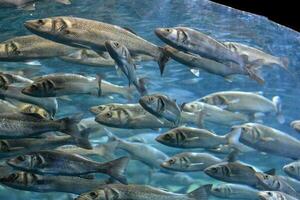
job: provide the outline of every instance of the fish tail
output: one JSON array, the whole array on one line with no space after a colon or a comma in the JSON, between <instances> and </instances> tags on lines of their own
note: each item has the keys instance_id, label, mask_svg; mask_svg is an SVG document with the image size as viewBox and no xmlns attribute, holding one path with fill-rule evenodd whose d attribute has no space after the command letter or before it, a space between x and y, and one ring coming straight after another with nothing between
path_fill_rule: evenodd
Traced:
<instances>
[{"instance_id":1,"label":"fish tail","mask_svg":"<svg viewBox=\"0 0 300 200\"><path fill-rule=\"evenodd\" d=\"M163 75L165 67L165 64L168 62L169 58L165 49L161 47L159 47L160 52L158 60L158 63L160 71L161 76Z\"/></svg>"},{"instance_id":2,"label":"fish tail","mask_svg":"<svg viewBox=\"0 0 300 200\"><path fill-rule=\"evenodd\" d=\"M281 66L286 70L288 70L289 60L287 57L281 57L279 58L281 65L279 66Z\"/></svg>"},{"instance_id":3,"label":"fish tail","mask_svg":"<svg viewBox=\"0 0 300 200\"><path fill-rule=\"evenodd\" d=\"M188 196L196 200L208 200L212 186L212 184L207 184L205 185L204 185L189 193L188 192Z\"/></svg>"},{"instance_id":4,"label":"fish tail","mask_svg":"<svg viewBox=\"0 0 300 200\"><path fill-rule=\"evenodd\" d=\"M231 132L226 135L225 137L227 141L228 145L234 148L237 148L235 147L239 146L240 142L239 140L241 135L241 130L242 132L241 128L234 128Z\"/></svg>"},{"instance_id":5,"label":"fish tail","mask_svg":"<svg viewBox=\"0 0 300 200\"><path fill-rule=\"evenodd\" d=\"M279 123L283 124L285 121L285 119L282 112L282 105L281 98L278 96L274 96L272 99L272 101L276 109L276 117Z\"/></svg>"},{"instance_id":6,"label":"fish tail","mask_svg":"<svg viewBox=\"0 0 300 200\"><path fill-rule=\"evenodd\" d=\"M251 79L255 80L257 82L261 85L263 85L265 82L265 80L264 80L260 70L255 66L246 66L245 68L247 73Z\"/></svg>"},{"instance_id":7,"label":"fish tail","mask_svg":"<svg viewBox=\"0 0 300 200\"><path fill-rule=\"evenodd\" d=\"M78 114L71 117L69 117L63 118L57 121L61 123L61 127L60 131L74 137L75 141L75 143L79 145L81 147L87 149L92 149L92 145L90 143L88 139L89 134L86 133L90 131L87 129L83 131L80 131L78 125L82 117L82 114Z\"/></svg>"},{"instance_id":8,"label":"fish tail","mask_svg":"<svg viewBox=\"0 0 300 200\"><path fill-rule=\"evenodd\" d=\"M102 81L102 76L99 74L96 75L96 79L98 86L98 90L97 95L100 97L102 94L102 89L101 85Z\"/></svg>"},{"instance_id":9,"label":"fish tail","mask_svg":"<svg viewBox=\"0 0 300 200\"><path fill-rule=\"evenodd\" d=\"M127 157L122 157L111 161L107 163L108 165L107 169L107 173L113 178L124 184L127 184L127 180L124 174L126 170L129 160L129 158ZM104 170L103 169L101 166L100 171Z\"/></svg>"}]
</instances>

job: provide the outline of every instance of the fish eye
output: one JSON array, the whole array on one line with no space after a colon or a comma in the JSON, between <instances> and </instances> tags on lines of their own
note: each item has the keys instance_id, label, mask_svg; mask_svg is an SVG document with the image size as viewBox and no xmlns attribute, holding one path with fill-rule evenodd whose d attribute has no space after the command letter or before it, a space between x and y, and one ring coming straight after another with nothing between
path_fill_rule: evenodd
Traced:
<instances>
[{"instance_id":1,"label":"fish eye","mask_svg":"<svg viewBox=\"0 0 300 200\"><path fill-rule=\"evenodd\" d=\"M168 134L166 134L163 138L166 140L171 140L173 138Z\"/></svg>"},{"instance_id":2,"label":"fish eye","mask_svg":"<svg viewBox=\"0 0 300 200\"><path fill-rule=\"evenodd\" d=\"M176 159L173 158L169 160L169 164L175 164L176 160Z\"/></svg>"},{"instance_id":3,"label":"fish eye","mask_svg":"<svg viewBox=\"0 0 300 200\"><path fill-rule=\"evenodd\" d=\"M95 192L91 192L89 193L90 197L95 198L99 195Z\"/></svg>"},{"instance_id":4,"label":"fish eye","mask_svg":"<svg viewBox=\"0 0 300 200\"><path fill-rule=\"evenodd\" d=\"M171 32L171 29L169 28L166 29L167 32Z\"/></svg>"},{"instance_id":5,"label":"fish eye","mask_svg":"<svg viewBox=\"0 0 300 200\"><path fill-rule=\"evenodd\" d=\"M21 161L25 161L25 159L26 161L25 156L21 155L22 156L18 156L17 159L17 160Z\"/></svg>"},{"instance_id":6,"label":"fish eye","mask_svg":"<svg viewBox=\"0 0 300 200\"><path fill-rule=\"evenodd\" d=\"M105 106L100 106L97 108L101 111L103 111L105 108Z\"/></svg>"},{"instance_id":7,"label":"fish eye","mask_svg":"<svg viewBox=\"0 0 300 200\"><path fill-rule=\"evenodd\" d=\"M108 118L111 118L112 117L112 113L110 112L108 112L104 115Z\"/></svg>"},{"instance_id":8,"label":"fish eye","mask_svg":"<svg viewBox=\"0 0 300 200\"><path fill-rule=\"evenodd\" d=\"M37 21L38 24L43 25L45 24L44 20L40 19Z\"/></svg>"},{"instance_id":9,"label":"fish eye","mask_svg":"<svg viewBox=\"0 0 300 200\"><path fill-rule=\"evenodd\" d=\"M272 196L272 193L271 192L267 192L268 195L271 196Z\"/></svg>"},{"instance_id":10,"label":"fish eye","mask_svg":"<svg viewBox=\"0 0 300 200\"><path fill-rule=\"evenodd\" d=\"M7 143L5 141L1 141L0 144L1 146L0 147L1 151L5 152L9 151L9 147Z\"/></svg>"},{"instance_id":11,"label":"fish eye","mask_svg":"<svg viewBox=\"0 0 300 200\"><path fill-rule=\"evenodd\" d=\"M290 169L293 171L295 171L295 167L294 166L290 166Z\"/></svg>"},{"instance_id":12,"label":"fish eye","mask_svg":"<svg viewBox=\"0 0 300 200\"><path fill-rule=\"evenodd\" d=\"M268 179L270 177L268 175L264 175L263 177L264 179Z\"/></svg>"},{"instance_id":13,"label":"fish eye","mask_svg":"<svg viewBox=\"0 0 300 200\"><path fill-rule=\"evenodd\" d=\"M114 43L116 47L119 47L121 45L117 42Z\"/></svg>"},{"instance_id":14,"label":"fish eye","mask_svg":"<svg viewBox=\"0 0 300 200\"><path fill-rule=\"evenodd\" d=\"M217 173L218 171L218 169L214 167L215 168L213 168L210 170L214 173Z\"/></svg>"}]
</instances>

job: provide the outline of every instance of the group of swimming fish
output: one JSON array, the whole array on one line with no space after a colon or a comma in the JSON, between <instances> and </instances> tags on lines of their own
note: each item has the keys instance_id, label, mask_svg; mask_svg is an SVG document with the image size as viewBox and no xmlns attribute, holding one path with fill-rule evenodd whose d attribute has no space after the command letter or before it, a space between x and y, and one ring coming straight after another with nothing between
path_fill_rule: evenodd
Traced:
<instances>
[{"instance_id":1,"label":"group of swimming fish","mask_svg":"<svg viewBox=\"0 0 300 200\"><path fill-rule=\"evenodd\" d=\"M286 133L263 124L263 119L274 116L280 124L285 123L280 97L276 96L271 100L265 97L260 92L222 91L210 94L190 102L180 104L175 100L162 93L151 93L146 87L148 79L137 75L137 64L148 61L157 61L162 76L170 58L188 67L198 77L201 70L221 76L230 81L234 81L233 76L238 75L248 76L262 85L265 81L260 72L262 67L278 66L287 69L287 59L273 56L253 47L234 42L220 42L196 29L186 27L158 28L154 32L167 46L160 47L144 39L129 29L93 20L64 16L48 18L26 21L23 25L34 34L9 39L0 43L0 61L9 62L21 62L58 57L66 61L95 66L116 69L117 73L125 76L129 86L116 85L105 80L103 75L87 76L80 73L57 73L34 77L26 77L26 73L21 74L7 70L0 73L0 157L2 161L0 181L2 185L22 190L41 192L65 192L79 195L75 200L205 200L213 196L227 199L278 200L276 199L291 200L300 199L300 161L294 161L284 166L283 170L288 176L277 175L274 169L264 172L255 167L237 160L239 155L252 152L268 154L296 160L300 158L300 141ZM130 100L138 94L140 99L134 103L123 104L116 102L90 107L90 111L96 117L82 119L81 114L60 118L56 117L58 106L57 99L65 99L80 95L105 96L115 94ZM202 185L190 192L186 192L162 189L160 183L181 184L186 188L190 185L198 182L187 174L193 172L203 172L212 178L213 184ZM131 169L133 175L141 176L149 173L149 181L133 182L127 180ZM231 127L226 135L219 135L209 130L211 124L227 129ZM126 166L136 159L149 168ZM156 132L162 130L167 132L140 134L139 130L148 129ZM291 126L300 132L300 121L293 121ZM177 155L172 155L174 149L168 152L160 145L176 148ZM124 138L129 129L136 131L134 136ZM89 140L102 140L100 144L92 145ZM228 154L223 160L213 154ZM103 162L95 161L90 157L97 155ZM216 184L216 179L226 183ZM100 178L99 173L109 176Z\"/></svg>"}]
</instances>

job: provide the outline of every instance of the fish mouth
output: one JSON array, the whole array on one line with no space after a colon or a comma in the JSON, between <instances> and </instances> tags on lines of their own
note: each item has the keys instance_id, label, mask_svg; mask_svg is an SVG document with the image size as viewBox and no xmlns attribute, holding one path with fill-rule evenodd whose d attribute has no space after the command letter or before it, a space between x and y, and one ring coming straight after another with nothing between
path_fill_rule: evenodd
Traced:
<instances>
[{"instance_id":1,"label":"fish mouth","mask_svg":"<svg viewBox=\"0 0 300 200\"><path fill-rule=\"evenodd\" d=\"M166 161L164 162L163 162L159 165L164 168L170 169L170 167Z\"/></svg>"},{"instance_id":2,"label":"fish mouth","mask_svg":"<svg viewBox=\"0 0 300 200\"><path fill-rule=\"evenodd\" d=\"M164 31L165 33L164 28L156 28L154 31L157 36L160 37L160 38L165 36Z\"/></svg>"},{"instance_id":3,"label":"fish mouth","mask_svg":"<svg viewBox=\"0 0 300 200\"><path fill-rule=\"evenodd\" d=\"M89 107L89 111L94 114L97 115L100 113L100 112L97 107L98 106L94 106L90 108Z\"/></svg>"},{"instance_id":4,"label":"fish mouth","mask_svg":"<svg viewBox=\"0 0 300 200\"><path fill-rule=\"evenodd\" d=\"M23 88L21 91L21 93L27 95L31 95L31 93L30 93L28 88Z\"/></svg>"},{"instance_id":5,"label":"fish mouth","mask_svg":"<svg viewBox=\"0 0 300 200\"><path fill-rule=\"evenodd\" d=\"M161 135L157 137L156 136L155 140L160 143L164 144L163 139L162 140L163 135Z\"/></svg>"}]
</instances>

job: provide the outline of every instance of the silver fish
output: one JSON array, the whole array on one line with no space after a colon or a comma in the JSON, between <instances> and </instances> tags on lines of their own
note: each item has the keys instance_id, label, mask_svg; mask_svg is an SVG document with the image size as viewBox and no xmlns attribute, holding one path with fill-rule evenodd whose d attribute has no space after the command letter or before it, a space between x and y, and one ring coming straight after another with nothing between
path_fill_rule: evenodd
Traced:
<instances>
[{"instance_id":1,"label":"silver fish","mask_svg":"<svg viewBox=\"0 0 300 200\"><path fill-rule=\"evenodd\" d=\"M66 193L79 194L90 191L106 184L106 180L92 180L78 177L62 176L56 176L40 175L27 172L14 172L16 173L11 173L6 176L0 178L0 183L6 186L21 190L39 192L43 193L50 192L62 192Z\"/></svg>"},{"instance_id":2,"label":"silver fish","mask_svg":"<svg viewBox=\"0 0 300 200\"><path fill-rule=\"evenodd\" d=\"M15 84L31 84L33 81L29 79L16 74L4 72L0 72L0 88L6 89L8 85Z\"/></svg>"},{"instance_id":3,"label":"silver fish","mask_svg":"<svg viewBox=\"0 0 300 200\"><path fill-rule=\"evenodd\" d=\"M104 163L99 163L88 159L83 157L76 154L69 154L64 152L58 151L48 151L44 150L26 154L7 160L7 164L17 169L30 172L41 174L48 174L70 176L77 176L84 175L92 173L104 173L109 175L122 183L127 183L126 178L123 174L127 165L129 160L128 157L122 157L118 159Z\"/></svg>"},{"instance_id":4,"label":"silver fish","mask_svg":"<svg viewBox=\"0 0 300 200\"><path fill-rule=\"evenodd\" d=\"M251 187L243 185L223 183L224 184L213 185L211 189L211 194L219 198L231 199L235 199L242 200L240 199L247 200L259 200L259 195L258 197L259 190L257 190Z\"/></svg>"},{"instance_id":5,"label":"silver fish","mask_svg":"<svg viewBox=\"0 0 300 200\"><path fill-rule=\"evenodd\" d=\"M76 200L97 200L108 199L123 200L127 199L134 200L188 200L207 200L208 198L209 192L211 185L205 185L187 194L181 194L169 192L160 189L145 185L126 185L114 184L110 184L87 193L85 193L76 198Z\"/></svg>"},{"instance_id":6,"label":"silver fish","mask_svg":"<svg viewBox=\"0 0 300 200\"><path fill-rule=\"evenodd\" d=\"M238 64L242 68L244 65L243 57L227 48L224 44L211 37L200 32L194 29L186 27L174 27L172 28L159 28L155 29L155 33L162 41L171 46L177 49L184 51L193 53L219 62L234 63Z\"/></svg>"},{"instance_id":7,"label":"silver fish","mask_svg":"<svg viewBox=\"0 0 300 200\"><path fill-rule=\"evenodd\" d=\"M273 97L272 101L263 96L258 93L251 92L233 91L221 91L223 92L218 92L207 95L199 99L199 101L213 105L219 106L221 108L234 112L242 112L247 113L251 115L255 118L255 114L258 113L268 114L269 113L276 113L277 119L280 123L284 123L285 120L282 114L281 104L281 100L279 96Z\"/></svg>"},{"instance_id":8,"label":"silver fish","mask_svg":"<svg viewBox=\"0 0 300 200\"><path fill-rule=\"evenodd\" d=\"M61 17L56 17L33 20L26 21L24 25L29 30L35 34L48 39L64 44L76 47L91 49L97 52L105 51L105 42L109 40L117 41L126 46L132 55L142 54L150 56L154 58L154 60L158 61L160 68L163 68L167 60L162 49L159 47L145 40L132 32L118 26L105 23L97 21L87 19L63 16L59 16Z\"/></svg>"},{"instance_id":9,"label":"silver fish","mask_svg":"<svg viewBox=\"0 0 300 200\"><path fill-rule=\"evenodd\" d=\"M293 162L288 164L283 167L283 171L289 176L298 180L300 180L300 161L295 161Z\"/></svg>"},{"instance_id":10,"label":"silver fish","mask_svg":"<svg viewBox=\"0 0 300 200\"><path fill-rule=\"evenodd\" d=\"M35 35L29 35L27 36L22 36L9 39L0 43L0 61L9 61L13 62L22 61L28 61L38 59L42 59L55 57L67 55L78 50L78 48L75 48L61 44L39 37Z\"/></svg>"},{"instance_id":11,"label":"silver fish","mask_svg":"<svg viewBox=\"0 0 300 200\"><path fill-rule=\"evenodd\" d=\"M215 164L223 162L223 160L210 154L206 153L185 152L184 153L180 153L173 156L166 160L162 163L161 164L162 167L170 170L182 172L187 172L202 171L208 167Z\"/></svg>"},{"instance_id":12,"label":"silver fish","mask_svg":"<svg viewBox=\"0 0 300 200\"><path fill-rule=\"evenodd\" d=\"M278 199L283 200L296 200L299 198L296 198L284 193L276 191L260 191L259 194L259 199L262 200L280 200Z\"/></svg>"},{"instance_id":13,"label":"silver fish","mask_svg":"<svg viewBox=\"0 0 300 200\"><path fill-rule=\"evenodd\" d=\"M129 51L126 46L121 44L121 43L114 41L105 41L105 46L110 55L114 60L116 64L116 70L119 71L123 72L123 74L127 77L128 81L129 87L133 84L137 89L142 96L146 94L146 88L145 88L143 79L138 79L135 70L136 70L136 66L131 56Z\"/></svg>"}]
</instances>

